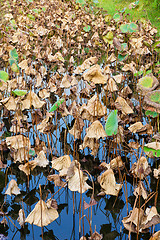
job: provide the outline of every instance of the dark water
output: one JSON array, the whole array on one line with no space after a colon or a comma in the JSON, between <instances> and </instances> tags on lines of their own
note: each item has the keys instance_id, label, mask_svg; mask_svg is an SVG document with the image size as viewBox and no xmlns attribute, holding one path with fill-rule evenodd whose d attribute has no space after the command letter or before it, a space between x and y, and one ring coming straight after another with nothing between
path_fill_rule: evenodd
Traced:
<instances>
[{"instance_id":1,"label":"dark water","mask_svg":"<svg viewBox=\"0 0 160 240\"><path fill-rule=\"evenodd\" d=\"M123 226L122 219L127 216L127 206L125 193L128 200L128 212L132 209L134 204L135 198L133 194L134 186L134 181L131 175L127 175L126 179L127 183L127 194L123 186L118 197L111 196L107 195L103 197L97 196L100 191L100 186L97 179L101 172L98 166L103 161L108 162L118 155L121 155L122 159L125 162L128 172L132 164L137 160L135 156L140 157L142 149L137 150L133 153L126 147L112 146L111 142L112 138L104 139L100 139L100 146L97 155L93 157L89 148L83 151L79 150L80 140L74 140L73 136L67 133L67 138L65 139L66 126L60 115L55 115L53 121L53 125L58 127L49 134L49 138L52 149L52 154L57 157L69 154L72 160L77 158L81 164L82 169L87 169L92 176L95 183L95 192L94 197L98 204L92 207L92 219L91 223L93 233L96 225L96 231L102 234L104 240L115 239L128 239L128 232ZM4 212L8 212L7 216L12 220L6 219L9 225L0 224L0 233L7 237L5 239L31 239L35 240L42 239L41 232L41 228L34 225L27 224L21 229L17 221L19 209L24 207L26 218L40 199L39 185L41 185L43 199L49 198L52 194L57 192L59 188L54 186L54 183L46 180L51 170L51 161L52 157L48 149L47 157L50 161L50 165L45 168L36 167L28 178L23 172L18 169L18 163L14 164L9 151L0 152L4 162L7 163L7 168L1 170L0 175L0 202ZM59 218L43 229L43 239L57 239L61 240L68 239L78 240L83 234L87 237L91 235L89 225L85 217L81 221L81 229L79 223L80 192L72 193L67 187L60 189L54 198L57 200L58 206ZM5 187L11 179L17 180L18 185L21 190L21 194L16 196L5 196ZM24 136L29 136L33 149L36 136L37 133L40 140L45 142L46 146L48 147L47 135L36 132L36 126L32 126ZM127 143L134 139L141 143L146 141L147 135L130 134L126 139ZM9 129L11 125L10 118L3 118L5 126L2 132L2 139L10 135ZM151 175L147 178L150 185L151 191L155 191L157 182ZM82 195L82 201L89 203L93 192L90 190ZM91 208L80 211L80 216L87 215L91 221ZM73 117L67 116L65 119L70 129L73 124ZM152 167L157 167L159 159L151 159L148 160ZM27 111L28 117L28 122L32 125L32 115L31 110ZM85 133L85 129L89 126L89 122L85 120L85 126L81 135L84 140ZM151 233L139 235L140 239L149 239ZM82 98L78 98L76 102L82 104L88 100ZM105 94L104 90L99 94L99 98L103 101ZM154 198L147 203L147 206L154 206ZM79 83L79 90L85 86L81 80ZM142 118L143 123L150 122L148 118ZM159 196L158 195L157 205L157 209L160 210ZM67 101L68 106L73 102L72 98ZM159 230L160 226L156 224L155 231ZM69 89L64 91L69 96L70 94ZM131 239L136 239L137 235L133 234ZM119 180L119 174L116 173L117 183ZM105 126L105 121L102 117L101 122ZM91 179L89 179L87 184L92 185ZM148 183L144 181L145 185L148 191ZM134 104L139 100L131 99ZM126 128L130 125L127 123ZM95 91L93 95L98 93ZM50 102L54 101L52 98Z\"/></svg>"}]
</instances>

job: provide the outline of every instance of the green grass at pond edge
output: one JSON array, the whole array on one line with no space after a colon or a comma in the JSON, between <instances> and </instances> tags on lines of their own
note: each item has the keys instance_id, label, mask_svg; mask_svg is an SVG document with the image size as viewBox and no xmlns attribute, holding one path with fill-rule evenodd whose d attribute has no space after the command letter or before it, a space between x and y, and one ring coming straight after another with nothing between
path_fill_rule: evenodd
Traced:
<instances>
[{"instance_id":1,"label":"green grass at pond edge","mask_svg":"<svg viewBox=\"0 0 160 240\"><path fill-rule=\"evenodd\" d=\"M160 0L139 0L139 7L134 9L129 9L130 2L131 3L136 1L130 0L125 0L127 1L121 0L99 0L99 1L97 4L97 5L105 10L107 10L108 14L109 14L113 16L119 9L120 11L126 8L125 11L126 14L130 14L129 19L132 20L138 20L143 18L144 19L150 20L154 27L155 26L156 27L158 31L158 35L160 36L160 4L158 1Z\"/></svg>"}]
</instances>

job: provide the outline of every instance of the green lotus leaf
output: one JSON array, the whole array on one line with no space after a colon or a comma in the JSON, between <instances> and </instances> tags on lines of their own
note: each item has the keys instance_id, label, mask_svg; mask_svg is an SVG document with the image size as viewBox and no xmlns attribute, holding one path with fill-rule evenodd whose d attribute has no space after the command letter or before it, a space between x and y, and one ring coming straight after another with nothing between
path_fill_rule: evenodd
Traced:
<instances>
[{"instance_id":1,"label":"green lotus leaf","mask_svg":"<svg viewBox=\"0 0 160 240\"><path fill-rule=\"evenodd\" d=\"M127 24L122 24L120 27L121 32L123 33L127 33L129 29L129 25Z\"/></svg>"},{"instance_id":2,"label":"green lotus leaf","mask_svg":"<svg viewBox=\"0 0 160 240\"><path fill-rule=\"evenodd\" d=\"M122 33L132 33L137 31L138 29L138 25L132 22L133 23L127 24L122 24L120 27L120 31L121 29Z\"/></svg>"},{"instance_id":3,"label":"green lotus leaf","mask_svg":"<svg viewBox=\"0 0 160 240\"><path fill-rule=\"evenodd\" d=\"M87 26L86 26L82 29L86 32L89 32L91 28L88 24Z\"/></svg>"},{"instance_id":4,"label":"green lotus leaf","mask_svg":"<svg viewBox=\"0 0 160 240\"><path fill-rule=\"evenodd\" d=\"M86 3L85 0L76 0L76 3L79 3L83 5Z\"/></svg>"},{"instance_id":5,"label":"green lotus leaf","mask_svg":"<svg viewBox=\"0 0 160 240\"><path fill-rule=\"evenodd\" d=\"M127 58L128 54L124 55L118 54L118 59L119 61L123 61Z\"/></svg>"},{"instance_id":6,"label":"green lotus leaf","mask_svg":"<svg viewBox=\"0 0 160 240\"><path fill-rule=\"evenodd\" d=\"M9 77L8 73L4 71L0 71L0 80L3 80L4 82L8 82L6 81L10 78Z\"/></svg>"},{"instance_id":7,"label":"green lotus leaf","mask_svg":"<svg viewBox=\"0 0 160 240\"><path fill-rule=\"evenodd\" d=\"M105 126L105 131L108 136L111 136L117 134L118 126L118 121L117 110L115 110L111 112L110 113L108 116Z\"/></svg>"},{"instance_id":8,"label":"green lotus leaf","mask_svg":"<svg viewBox=\"0 0 160 240\"><path fill-rule=\"evenodd\" d=\"M103 39L105 43L113 44L111 43L113 43L113 39L114 35L113 37L113 32L108 32L104 37L103 35Z\"/></svg>"},{"instance_id":9,"label":"green lotus leaf","mask_svg":"<svg viewBox=\"0 0 160 240\"><path fill-rule=\"evenodd\" d=\"M31 156L35 156L35 154L36 154L34 149L30 149L29 152L30 157Z\"/></svg>"},{"instance_id":10,"label":"green lotus leaf","mask_svg":"<svg viewBox=\"0 0 160 240\"><path fill-rule=\"evenodd\" d=\"M156 52L160 52L160 41L157 41L152 45L154 49Z\"/></svg>"},{"instance_id":11,"label":"green lotus leaf","mask_svg":"<svg viewBox=\"0 0 160 240\"><path fill-rule=\"evenodd\" d=\"M155 92L151 94L150 97L151 101L155 102L159 104L160 104L160 93L159 92Z\"/></svg>"},{"instance_id":12,"label":"green lotus leaf","mask_svg":"<svg viewBox=\"0 0 160 240\"><path fill-rule=\"evenodd\" d=\"M160 157L160 149L156 150L155 149L144 146L144 152L152 152L153 154L153 156L158 157Z\"/></svg>"},{"instance_id":13,"label":"green lotus leaf","mask_svg":"<svg viewBox=\"0 0 160 240\"><path fill-rule=\"evenodd\" d=\"M16 29L17 25L14 19L13 19L11 20L10 21L10 22L13 28Z\"/></svg>"},{"instance_id":14,"label":"green lotus leaf","mask_svg":"<svg viewBox=\"0 0 160 240\"><path fill-rule=\"evenodd\" d=\"M140 80L138 84L140 84L142 87L147 88L151 88L153 84L153 78L151 77L146 77L148 76L144 77Z\"/></svg>"},{"instance_id":15,"label":"green lotus leaf","mask_svg":"<svg viewBox=\"0 0 160 240\"><path fill-rule=\"evenodd\" d=\"M152 111L147 110L145 113L146 116L150 116L154 118L158 116L159 114L159 113Z\"/></svg>"},{"instance_id":16,"label":"green lotus leaf","mask_svg":"<svg viewBox=\"0 0 160 240\"><path fill-rule=\"evenodd\" d=\"M17 61L18 61L18 54L15 48L12 50L10 50L9 54L12 60L13 59ZM11 63L11 65L12 65L12 64Z\"/></svg>"},{"instance_id":17,"label":"green lotus leaf","mask_svg":"<svg viewBox=\"0 0 160 240\"><path fill-rule=\"evenodd\" d=\"M10 65L12 66L13 63L15 63L15 59L11 58L9 60Z\"/></svg>"},{"instance_id":18,"label":"green lotus leaf","mask_svg":"<svg viewBox=\"0 0 160 240\"><path fill-rule=\"evenodd\" d=\"M41 9L33 9L32 11L35 13L40 14L41 13Z\"/></svg>"},{"instance_id":19,"label":"green lotus leaf","mask_svg":"<svg viewBox=\"0 0 160 240\"><path fill-rule=\"evenodd\" d=\"M62 103L63 103L65 99L61 98L63 99L60 99L55 103L54 104L49 111L49 113L57 110Z\"/></svg>"},{"instance_id":20,"label":"green lotus leaf","mask_svg":"<svg viewBox=\"0 0 160 240\"><path fill-rule=\"evenodd\" d=\"M115 13L113 17L113 19L117 22L121 19L121 15L119 13Z\"/></svg>"},{"instance_id":21,"label":"green lotus leaf","mask_svg":"<svg viewBox=\"0 0 160 240\"><path fill-rule=\"evenodd\" d=\"M31 14L27 14L27 16L30 20L35 21L35 17Z\"/></svg>"},{"instance_id":22,"label":"green lotus leaf","mask_svg":"<svg viewBox=\"0 0 160 240\"><path fill-rule=\"evenodd\" d=\"M24 96L27 92L27 90L17 90L19 89L12 91L13 94L17 96Z\"/></svg>"},{"instance_id":23,"label":"green lotus leaf","mask_svg":"<svg viewBox=\"0 0 160 240\"><path fill-rule=\"evenodd\" d=\"M105 21L107 22L111 22L110 21L112 17L111 15L106 15L105 17Z\"/></svg>"},{"instance_id":24,"label":"green lotus leaf","mask_svg":"<svg viewBox=\"0 0 160 240\"><path fill-rule=\"evenodd\" d=\"M19 67L17 63L15 61L11 66L11 70L17 73L19 72Z\"/></svg>"},{"instance_id":25,"label":"green lotus leaf","mask_svg":"<svg viewBox=\"0 0 160 240\"><path fill-rule=\"evenodd\" d=\"M138 29L138 25L132 22L132 23L129 24L129 30L127 30L131 33L136 32Z\"/></svg>"},{"instance_id":26,"label":"green lotus leaf","mask_svg":"<svg viewBox=\"0 0 160 240\"><path fill-rule=\"evenodd\" d=\"M121 46L121 51L125 51L129 48L128 47L127 43L122 43Z\"/></svg>"}]
</instances>

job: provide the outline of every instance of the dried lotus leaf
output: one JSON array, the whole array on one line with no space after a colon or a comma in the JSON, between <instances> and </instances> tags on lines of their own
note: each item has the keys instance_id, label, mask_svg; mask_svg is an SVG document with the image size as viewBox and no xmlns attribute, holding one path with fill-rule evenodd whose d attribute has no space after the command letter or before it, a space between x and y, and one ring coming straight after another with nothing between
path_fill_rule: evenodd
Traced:
<instances>
[{"instance_id":1,"label":"dried lotus leaf","mask_svg":"<svg viewBox=\"0 0 160 240\"><path fill-rule=\"evenodd\" d=\"M116 100L116 103L119 103L121 107L122 111L122 113L126 115L127 114L132 114L133 112L133 111L124 98L120 97L119 96Z\"/></svg>"},{"instance_id":2,"label":"dried lotus leaf","mask_svg":"<svg viewBox=\"0 0 160 240\"><path fill-rule=\"evenodd\" d=\"M82 145L80 145L80 150L82 150L86 148L87 147L88 147L92 150L91 155L94 155L94 157L97 153L100 145L98 140L94 138L90 138L86 136L85 135L84 140Z\"/></svg>"},{"instance_id":3,"label":"dried lotus leaf","mask_svg":"<svg viewBox=\"0 0 160 240\"><path fill-rule=\"evenodd\" d=\"M102 71L99 65L95 65L91 67L90 68L87 72L83 73L83 76L84 80L88 81L89 82L93 82L95 84L106 84L107 82L107 78L108 80L107 76L103 75L102 72Z\"/></svg>"},{"instance_id":4,"label":"dried lotus leaf","mask_svg":"<svg viewBox=\"0 0 160 240\"><path fill-rule=\"evenodd\" d=\"M25 219L25 214L23 210L21 209L20 209L18 214L19 216L17 220L22 228L23 225L24 227Z\"/></svg>"},{"instance_id":5,"label":"dried lotus leaf","mask_svg":"<svg viewBox=\"0 0 160 240\"><path fill-rule=\"evenodd\" d=\"M152 226L160 223L160 215L159 215L155 206L150 207L152 208L147 208L145 212L145 216L143 218L141 225L142 225L141 228L143 229L150 228Z\"/></svg>"},{"instance_id":6,"label":"dried lotus leaf","mask_svg":"<svg viewBox=\"0 0 160 240\"><path fill-rule=\"evenodd\" d=\"M74 160L71 165L69 169L68 168L67 176L68 184L68 188L72 191L78 191L79 193L83 193L89 189L92 189L92 187L87 184L86 181L89 178L85 175L84 175L82 170L80 170L80 163L79 165L78 161Z\"/></svg>"},{"instance_id":7,"label":"dried lotus leaf","mask_svg":"<svg viewBox=\"0 0 160 240\"><path fill-rule=\"evenodd\" d=\"M89 128L86 129L86 134L87 132L86 136L89 138L94 138L98 140L99 138L103 138L107 137L107 135L104 129L103 128L102 123L101 125L100 121L97 120L95 121L91 124Z\"/></svg>"},{"instance_id":8,"label":"dried lotus leaf","mask_svg":"<svg viewBox=\"0 0 160 240\"><path fill-rule=\"evenodd\" d=\"M22 135L15 135L17 136L7 137L6 139L6 143L8 147L8 148L17 150L18 149L22 148L26 148L30 149L31 145L29 138L26 137Z\"/></svg>"},{"instance_id":9,"label":"dried lotus leaf","mask_svg":"<svg viewBox=\"0 0 160 240\"><path fill-rule=\"evenodd\" d=\"M127 230L131 232L135 232L136 233L139 228L140 225L143 217L144 215L144 210L140 208L141 209L135 208L132 210L131 210L128 216L123 218L122 222L124 226Z\"/></svg>"},{"instance_id":10,"label":"dried lotus leaf","mask_svg":"<svg viewBox=\"0 0 160 240\"><path fill-rule=\"evenodd\" d=\"M137 187L136 189L135 187L134 194L136 196L142 196L144 200L147 199L147 194L146 190L142 181L141 180Z\"/></svg>"},{"instance_id":11,"label":"dried lotus leaf","mask_svg":"<svg viewBox=\"0 0 160 240\"><path fill-rule=\"evenodd\" d=\"M113 170L111 169L106 170L101 176L100 175L99 182L102 188L105 193L111 195L118 196L118 194L122 186L122 184L116 184L116 182Z\"/></svg>"},{"instance_id":12,"label":"dried lotus leaf","mask_svg":"<svg viewBox=\"0 0 160 240\"><path fill-rule=\"evenodd\" d=\"M141 122L137 122L133 124L128 128L131 132L135 133L139 131L144 127L142 123Z\"/></svg>"},{"instance_id":13,"label":"dried lotus leaf","mask_svg":"<svg viewBox=\"0 0 160 240\"><path fill-rule=\"evenodd\" d=\"M11 97L3 99L2 101L1 99L1 103L4 104L7 109L7 110L11 111L15 111L17 108L17 102L11 95Z\"/></svg>"},{"instance_id":14,"label":"dried lotus leaf","mask_svg":"<svg viewBox=\"0 0 160 240\"><path fill-rule=\"evenodd\" d=\"M44 167L46 167L49 163L48 159L47 159L43 150L39 152L37 158L34 159L34 160L37 164L37 166Z\"/></svg>"},{"instance_id":15,"label":"dried lotus leaf","mask_svg":"<svg viewBox=\"0 0 160 240\"><path fill-rule=\"evenodd\" d=\"M60 176L65 176L67 173L67 171L71 163L71 160L69 155L64 155L64 156L57 158L53 159L52 162L52 168L56 169L58 172L59 170Z\"/></svg>"},{"instance_id":16,"label":"dried lotus leaf","mask_svg":"<svg viewBox=\"0 0 160 240\"><path fill-rule=\"evenodd\" d=\"M35 160L31 160L33 161L30 161L26 163L24 165L22 164L18 166L20 167L17 167L27 175L27 176L30 175L30 171L34 169L37 165L37 162Z\"/></svg>"},{"instance_id":17,"label":"dried lotus leaf","mask_svg":"<svg viewBox=\"0 0 160 240\"><path fill-rule=\"evenodd\" d=\"M95 116L102 117L107 113L106 107L102 105L99 99L95 94L88 102L86 108L86 109L89 113L91 116Z\"/></svg>"},{"instance_id":18,"label":"dried lotus leaf","mask_svg":"<svg viewBox=\"0 0 160 240\"><path fill-rule=\"evenodd\" d=\"M25 100L22 101L22 110L29 109L31 108L32 105L34 108L41 108L45 103L45 102L40 100L39 98L34 92L30 91L27 95L27 98L26 96Z\"/></svg>"},{"instance_id":19,"label":"dried lotus leaf","mask_svg":"<svg viewBox=\"0 0 160 240\"><path fill-rule=\"evenodd\" d=\"M141 180L145 178L146 176L150 174L151 170L151 167L150 167L146 158L142 156L139 160L138 158L138 161L134 163L133 164L130 170L132 174L136 177L140 178Z\"/></svg>"},{"instance_id":20,"label":"dried lotus leaf","mask_svg":"<svg viewBox=\"0 0 160 240\"><path fill-rule=\"evenodd\" d=\"M9 183L8 187L5 193L6 194L11 196L11 194L17 195L20 194L20 190L18 186L16 181L13 179L9 182Z\"/></svg>"},{"instance_id":21,"label":"dried lotus leaf","mask_svg":"<svg viewBox=\"0 0 160 240\"><path fill-rule=\"evenodd\" d=\"M59 215L56 209L52 208L53 207L48 208L46 203L42 200L40 200L36 205L32 211L28 216L25 221L26 222L39 226L39 227L46 226L48 225L59 217Z\"/></svg>"},{"instance_id":22,"label":"dried lotus leaf","mask_svg":"<svg viewBox=\"0 0 160 240\"><path fill-rule=\"evenodd\" d=\"M159 82L157 78L155 77L154 76L151 72L150 74L149 74L145 76L140 79L139 80L137 84L137 88L139 91L140 89L143 95L144 95L148 92L150 92L154 90L159 84Z\"/></svg>"}]
</instances>

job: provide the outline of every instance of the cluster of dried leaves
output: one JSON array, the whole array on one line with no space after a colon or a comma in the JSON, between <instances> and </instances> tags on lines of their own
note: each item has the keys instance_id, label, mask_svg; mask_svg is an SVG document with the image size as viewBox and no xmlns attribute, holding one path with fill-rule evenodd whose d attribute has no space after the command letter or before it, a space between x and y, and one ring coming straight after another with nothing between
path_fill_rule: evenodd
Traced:
<instances>
[{"instance_id":1,"label":"cluster of dried leaves","mask_svg":"<svg viewBox=\"0 0 160 240\"><path fill-rule=\"evenodd\" d=\"M148 21L134 23L130 23L122 12L112 19L107 14L103 16L100 11L92 12L88 4L85 9L71 1L8 1L3 5L4 16L0 24L0 54L1 70L7 72L10 78L6 81L0 76L0 105L2 120L0 124L2 139L0 146L1 153L8 151L13 163L18 165L18 170L25 174L28 184L34 170L39 167L47 169L47 179L54 182L54 186L62 188L67 186L72 191L77 191L81 194L92 188L88 183L88 177L82 169L80 162L87 154L86 147L94 162L98 153L101 158L99 162L97 180L101 188L98 196L112 195L118 197L123 188L125 195L124 180L126 175L137 180L133 191L136 198L133 208L128 216L123 218L124 227L130 232L147 232L150 227L160 222L160 217L156 209L156 201L154 206L147 207L150 197L157 196L147 187L148 179L153 171L155 179L160 179L160 167L152 169L144 153L139 154L139 149L144 149L147 155L152 159L160 156L159 120L155 121L160 112L159 81L160 65L157 59L160 43L155 36L157 30L150 25ZM39 226L46 226L58 218L57 205L52 197L45 201L40 199L26 219L24 210L20 209L18 221L22 227L25 222ZM115 135L108 136L104 128L104 122L107 118L109 111L114 109L118 110L118 126ZM13 178L9 183L5 195L17 195L22 192ZM122 156L125 151L138 159L128 167L126 160L122 160ZM63 101L57 102L55 111L48 110L59 98ZM90 238L94 239L103 239L96 231ZM1 168L6 168L4 157L2 153L1 161ZM145 204L138 206L137 198L144 199ZM103 55L105 59L101 65L97 64ZM57 148L57 142L61 144L62 151ZM49 174L50 170L57 171L53 174ZM144 116L148 122L144 125ZM111 160L107 161L107 156L111 156ZM94 191L91 196L93 201ZM92 201L89 207L94 205ZM50 166L50 157L52 166Z\"/></svg>"}]
</instances>

